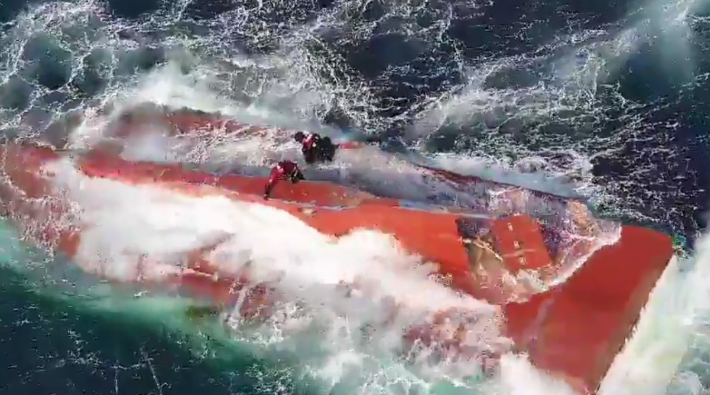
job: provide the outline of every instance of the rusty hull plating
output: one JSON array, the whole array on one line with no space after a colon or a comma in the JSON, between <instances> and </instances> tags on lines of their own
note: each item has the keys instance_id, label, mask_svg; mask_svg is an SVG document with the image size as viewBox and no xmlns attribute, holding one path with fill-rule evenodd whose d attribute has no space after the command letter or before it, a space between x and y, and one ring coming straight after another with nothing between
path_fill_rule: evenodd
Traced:
<instances>
[{"instance_id":1,"label":"rusty hull plating","mask_svg":"<svg viewBox=\"0 0 710 395\"><path fill-rule=\"evenodd\" d=\"M373 228L393 235L409 250L439 264L441 273L449 278L451 286L474 296L502 305L506 320L504 333L513 340L517 351L527 353L535 366L563 378L581 393L594 393L631 332L650 293L673 255L671 239L666 235L640 227L623 226L620 238L615 244L598 249L567 281L549 290L532 294L518 302L502 297L501 292L510 292L475 274L475 267L485 254L498 255L506 270L515 271L522 267L541 268L552 259L533 220L523 215L497 219L479 215L472 217L463 212L433 212L403 207L398 200L379 198L363 192L325 183L309 182L279 186L271 201L265 202L260 197L266 179L234 175L218 176L184 169L177 165L129 162L101 151L94 151L75 159L77 166L87 176L113 179L124 183L161 185L186 194L223 193L231 198L268 205L287 211L323 233L340 236L360 227ZM76 228L60 228L56 223L69 210L61 198L50 186L41 170L42 165L61 157L49 148L8 144L0 148L2 176L0 180L1 207L24 235L35 241L72 257L76 256L81 230ZM199 250L193 255L190 267L168 281L224 303L229 299L229 290L243 283L245 279L215 280L212 276L209 262L201 261ZM491 230L493 250L471 249L471 244L487 240L471 240L461 234L461 220L488 222ZM206 184L217 188L207 192L197 186ZM49 202L41 203L36 199L54 196Z\"/></svg>"}]
</instances>

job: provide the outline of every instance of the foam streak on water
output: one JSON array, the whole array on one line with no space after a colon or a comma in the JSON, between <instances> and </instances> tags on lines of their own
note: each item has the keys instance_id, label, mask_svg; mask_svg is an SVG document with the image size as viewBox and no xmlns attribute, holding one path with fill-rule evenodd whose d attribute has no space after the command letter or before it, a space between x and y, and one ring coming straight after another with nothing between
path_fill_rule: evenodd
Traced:
<instances>
[{"instance_id":1,"label":"foam streak on water","mask_svg":"<svg viewBox=\"0 0 710 395\"><path fill-rule=\"evenodd\" d=\"M473 319L464 344L483 349L508 342L499 333L500 317L498 309L467 296L461 296L429 279L434 267L420 264L417 257L406 254L391 237L374 231L357 231L337 239L319 233L288 213L262 205L233 201L221 196L189 197L157 187L129 186L116 181L88 178L75 171L69 162L46 169L56 174L57 186L67 190L68 198L83 210L75 215L74 224L85 229L76 259L77 263L95 272L123 281L135 280L141 256L146 256L163 268L142 273L146 280L157 279L174 272L190 251L210 246L217 240L224 240L206 257L217 264L223 276L237 275L249 265L254 282L271 284L286 303L268 324L277 325L280 336L295 337L302 328L312 330L313 323L304 322L309 314L329 335L322 342L332 349L326 363L333 363L344 352L357 354L358 359L365 356L358 346L360 332L365 325L374 325L375 333L368 340L367 348L390 358L401 352L402 333L412 325L425 322L428 316L440 310L456 309ZM444 370L450 374L472 376L478 369L476 362L463 361ZM360 298L346 298L340 287L341 283L356 284ZM306 310L289 319L289 306L306 305ZM385 302L401 306L395 313L385 307ZM387 327L379 327L378 323L389 321Z\"/></svg>"}]
</instances>

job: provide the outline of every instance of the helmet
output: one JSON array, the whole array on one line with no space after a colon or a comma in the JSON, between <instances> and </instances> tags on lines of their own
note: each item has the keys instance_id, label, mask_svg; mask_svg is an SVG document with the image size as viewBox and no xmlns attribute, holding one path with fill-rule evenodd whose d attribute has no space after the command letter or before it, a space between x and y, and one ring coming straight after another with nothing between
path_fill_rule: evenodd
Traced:
<instances>
[{"instance_id":1,"label":"helmet","mask_svg":"<svg viewBox=\"0 0 710 395\"><path fill-rule=\"evenodd\" d=\"M299 131L300 132L296 132L294 136L295 141L301 143L305 137L305 135L303 132Z\"/></svg>"}]
</instances>

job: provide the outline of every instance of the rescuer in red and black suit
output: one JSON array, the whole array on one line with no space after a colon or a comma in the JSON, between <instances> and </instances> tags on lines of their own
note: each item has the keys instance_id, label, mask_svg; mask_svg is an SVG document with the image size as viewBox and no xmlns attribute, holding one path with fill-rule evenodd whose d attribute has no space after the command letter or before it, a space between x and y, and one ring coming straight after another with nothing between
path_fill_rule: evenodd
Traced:
<instances>
[{"instance_id":1,"label":"rescuer in red and black suit","mask_svg":"<svg viewBox=\"0 0 710 395\"><path fill-rule=\"evenodd\" d=\"M300 181L306 179L296 163L286 160L283 161L279 162L272 168L269 179L266 185L263 197L265 200L269 199L272 190L277 183L282 180L288 180L294 184L298 183Z\"/></svg>"},{"instance_id":2,"label":"rescuer in red and black suit","mask_svg":"<svg viewBox=\"0 0 710 395\"><path fill-rule=\"evenodd\" d=\"M382 142L380 138L376 137L368 137L359 142L353 141L338 144L334 144L328 136L322 137L316 133L305 133L300 131L295 133L294 138L302 147L302 151L306 163L311 164L318 162L332 162L337 149L357 148L365 144L378 144Z\"/></svg>"},{"instance_id":3,"label":"rescuer in red and black suit","mask_svg":"<svg viewBox=\"0 0 710 395\"><path fill-rule=\"evenodd\" d=\"M302 147L302 151L306 163L311 164L317 161L324 162L333 160L337 146L331 142L330 137L322 137L316 133L305 133L300 131L295 133L294 138Z\"/></svg>"}]
</instances>

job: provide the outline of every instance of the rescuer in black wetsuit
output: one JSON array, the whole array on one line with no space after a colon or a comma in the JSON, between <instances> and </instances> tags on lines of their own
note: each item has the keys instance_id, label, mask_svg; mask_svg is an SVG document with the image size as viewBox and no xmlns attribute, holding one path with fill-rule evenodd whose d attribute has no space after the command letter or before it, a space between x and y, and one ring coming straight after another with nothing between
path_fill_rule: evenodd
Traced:
<instances>
[{"instance_id":1,"label":"rescuer in black wetsuit","mask_svg":"<svg viewBox=\"0 0 710 395\"><path fill-rule=\"evenodd\" d=\"M322 137L316 133L305 133L300 131L295 133L294 138L302 147L302 151L306 163L311 164L318 162L332 162L337 148L345 148L349 145L349 143L335 145L328 136ZM379 143L382 141L378 138L372 137L368 137L365 141L365 143Z\"/></svg>"},{"instance_id":2,"label":"rescuer in black wetsuit","mask_svg":"<svg viewBox=\"0 0 710 395\"><path fill-rule=\"evenodd\" d=\"M294 139L302 146L302 151L306 163L311 164L317 162L328 162L332 161L337 147L331 140L329 137L322 137L316 133L308 133L308 134L299 131L294 135Z\"/></svg>"}]
</instances>

